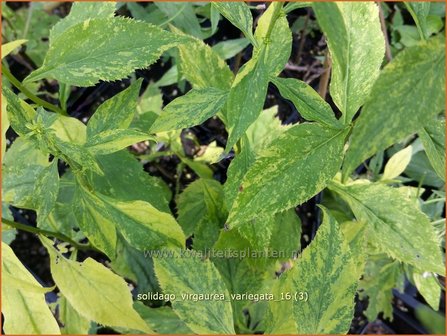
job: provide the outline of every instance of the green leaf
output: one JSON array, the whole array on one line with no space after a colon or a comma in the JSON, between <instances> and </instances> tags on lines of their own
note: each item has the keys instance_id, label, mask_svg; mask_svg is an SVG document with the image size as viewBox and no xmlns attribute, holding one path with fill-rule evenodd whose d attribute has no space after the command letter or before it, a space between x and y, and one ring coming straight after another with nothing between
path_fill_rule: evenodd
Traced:
<instances>
[{"instance_id":1,"label":"green leaf","mask_svg":"<svg viewBox=\"0 0 447 336\"><path fill-rule=\"evenodd\" d=\"M235 334L233 323L231 303L227 301L229 298L229 293L218 271L210 260L201 260L203 259L192 254L184 256L175 254L171 257L159 257L154 259L155 270L161 286L165 293L175 294L177 299L171 302L173 308L176 313L194 333L201 334ZM181 294L224 294L225 300L216 299L200 301L200 304L191 300L183 300Z\"/></svg>"},{"instance_id":2,"label":"green leaf","mask_svg":"<svg viewBox=\"0 0 447 336\"><path fill-rule=\"evenodd\" d=\"M391 257L400 261L414 266L423 271L429 271L445 275L445 269L438 240L433 227L425 214L421 212L415 203L400 192L398 188L394 188L378 183L359 182L351 185L342 185L334 181L329 187L337 193L349 204L357 219L365 222L369 227L370 239L380 246L381 250Z\"/></svg>"},{"instance_id":3,"label":"green leaf","mask_svg":"<svg viewBox=\"0 0 447 336\"><path fill-rule=\"evenodd\" d=\"M167 131L181 129L199 125L219 112L223 107L227 98L227 92L213 87L209 87L204 89L193 89L183 96L177 98L167 105L151 127L150 131L155 133L163 131Z\"/></svg>"},{"instance_id":4,"label":"green leaf","mask_svg":"<svg viewBox=\"0 0 447 336\"><path fill-rule=\"evenodd\" d=\"M70 28L75 25L91 19L98 18L110 18L114 16L116 4L112 2L74 2L71 7L69 14L64 18L56 23L50 31L49 41L50 39L50 45L61 35Z\"/></svg>"},{"instance_id":5,"label":"green leaf","mask_svg":"<svg viewBox=\"0 0 447 336\"><path fill-rule=\"evenodd\" d=\"M267 147L245 175L239 189L240 191L237 196L230 213L227 224L233 227L254 218L267 214L273 214L282 210L289 209L304 202L325 188L328 181L334 177L341 164L344 143L348 132L348 128L340 130L327 129L317 124L306 123L299 125L293 126L282 134Z\"/></svg>"},{"instance_id":6,"label":"green leaf","mask_svg":"<svg viewBox=\"0 0 447 336\"><path fill-rule=\"evenodd\" d=\"M249 127L257 118L262 110L264 103L268 85L268 70L264 62L265 48L261 48L258 54L248 61L238 73L232 85L227 102L227 109L228 129L229 135L226 146L227 153L232 148Z\"/></svg>"},{"instance_id":7,"label":"green leaf","mask_svg":"<svg viewBox=\"0 0 447 336\"><path fill-rule=\"evenodd\" d=\"M132 297L129 288L125 281L103 265L90 257L81 262L65 258L62 253L53 247L53 242L47 238L41 236L40 238L42 243L46 248L50 256L50 264L52 276L58 288L73 308L84 318L109 326L127 327L143 331L147 333L154 333L132 307Z\"/></svg>"},{"instance_id":8,"label":"green leaf","mask_svg":"<svg viewBox=\"0 0 447 336\"><path fill-rule=\"evenodd\" d=\"M160 334L192 334L192 332L185 324L175 313L171 307L164 306L157 308L151 308L147 306L140 302L134 302L134 308L152 329L156 332Z\"/></svg>"},{"instance_id":9,"label":"green leaf","mask_svg":"<svg viewBox=\"0 0 447 336\"><path fill-rule=\"evenodd\" d=\"M360 107L364 104L379 73L385 50L385 43L383 33L380 26L379 14L377 4L370 2L320 2L312 4L319 24L326 36L332 60L332 75L330 87L331 96L337 106L343 114L342 120L344 124L349 123Z\"/></svg>"},{"instance_id":10,"label":"green leaf","mask_svg":"<svg viewBox=\"0 0 447 336\"><path fill-rule=\"evenodd\" d=\"M430 12L430 2L404 2L404 3L414 20L417 26L421 39L427 39L430 35L428 31L427 18Z\"/></svg>"},{"instance_id":11,"label":"green leaf","mask_svg":"<svg viewBox=\"0 0 447 336\"><path fill-rule=\"evenodd\" d=\"M161 10L168 18L172 20L173 25L185 33L193 36L200 39L204 39L206 37L200 25L199 19L197 17L194 8L193 3L189 3L161 2L154 2L155 6Z\"/></svg>"},{"instance_id":12,"label":"green leaf","mask_svg":"<svg viewBox=\"0 0 447 336\"><path fill-rule=\"evenodd\" d=\"M152 136L146 133L133 129L116 129L114 130L107 130L92 136L88 140L86 144L88 151L94 155L101 154L108 154L116 152L133 144L153 138Z\"/></svg>"},{"instance_id":13,"label":"green leaf","mask_svg":"<svg viewBox=\"0 0 447 336\"><path fill-rule=\"evenodd\" d=\"M282 10L282 2L272 2L267 9L259 19L255 33L255 38L261 48L265 47L266 51L264 64L268 70L270 76L277 76L281 72L288 61L289 60L292 48L292 33L289 27L287 19L285 14Z\"/></svg>"},{"instance_id":14,"label":"green leaf","mask_svg":"<svg viewBox=\"0 0 447 336\"><path fill-rule=\"evenodd\" d=\"M6 202L12 205L19 207L36 210L39 206L39 198L41 194L37 192L37 181L39 177L44 175L50 164L48 160L48 155L36 148L33 142L24 139L19 137L14 142L6 153L4 158L2 170L2 201Z\"/></svg>"},{"instance_id":15,"label":"green leaf","mask_svg":"<svg viewBox=\"0 0 447 336\"><path fill-rule=\"evenodd\" d=\"M110 264L112 270L126 279L128 279L135 283L139 293L156 292L161 292L156 278L152 260L145 252L137 250L133 247L120 235L118 235L116 251L116 257Z\"/></svg>"},{"instance_id":16,"label":"green leaf","mask_svg":"<svg viewBox=\"0 0 447 336\"><path fill-rule=\"evenodd\" d=\"M32 131L27 127L31 121L35 119L36 115L36 111L28 104L22 100L16 95L8 88L3 86L3 95L6 99L7 104L6 106L7 116L10 124L14 131L22 137Z\"/></svg>"},{"instance_id":17,"label":"green leaf","mask_svg":"<svg viewBox=\"0 0 447 336\"><path fill-rule=\"evenodd\" d=\"M23 44L27 42L27 40L23 39L19 39L21 40L17 40L6 43L2 45L1 46L1 59L5 58L8 55L17 48L21 46Z\"/></svg>"},{"instance_id":18,"label":"green leaf","mask_svg":"<svg viewBox=\"0 0 447 336\"><path fill-rule=\"evenodd\" d=\"M446 148L445 141L446 137L445 133L446 125L445 119L440 120L436 118L436 119L428 123L418 134L421 140L428 158L432 166L439 177L445 182L446 154Z\"/></svg>"},{"instance_id":19,"label":"green leaf","mask_svg":"<svg viewBox=\"0 0 447 336\"><path fill-rule=\"evenodd\" d=\"M185 237L180 227L173 217L168 213L160 211L147 202L138 200L132 201L120 201L110 197L101 194L88 191L81 186L80 190L84 203L95 215L95 217L100 216L102 222L106 221L118 229L127 241L134 247L140 250L165 246L184 246ZM84 223L88 222L84 219ZM96 218L97 222L100 219Z\"/></svg>"},{"instance_id":20,"label":"green leaf","mask_svg":"<svg viewBox=\"0 0 447 336\"><path fill-rule=\"evenodd\" d=\"M3 159L6 149L7 141L6 137L6 133L8 130L10 126L6 108L7 104L6 99L3 95L3 92L1 95L1 160L3 163Z\"/></svg>"},{"instance_id":21,"label":"green leaf","mask_svg":"<svg viewBox=\"0 0 447 336\"><path fill-rule=\"evenodd\" d=\"M63 83L78 86L93 86L101 80L106 81L119 80L127 76L136 69L146 68L157 60L164 51L188 41L188 39L163 30L151 24L122 17L115 17L111 18L94 18L74 25L65 31L53 41L46 55L43 65L28 76L24 82L35 81L44 78L53 78Z\"/></svg>"},{"instance_id":22,"label":"green leaf","mask_svg":"<svg viewBox=\"0 0 447 336\"><path fill-rule=\"evenodd\" d=\"M419 292L424 298L429 305L435 310L439 310L440 301L441 297L441 288L437 279L435 275L431 273L426 272L422 273L414 272L413 277L414 282Z\"/></svg>"},{"instance_id":23,"label":"green leaf","mask_svg":"<svg viewBox=\"0 0 447 336\"><path fill-rule=\"evenodd\" d=\"M117 238L115 222L109 213L105 213L106 217L105 218L103 213L108 210L104 211L105 205L91 195L76 184L76 192L72 202L74 206L74 215L78 224L80 229L94 246L104 252L109 258L113 260L116 254L116 242Z\"/></svg>"},{"instance_id":24,"label":"green leaf","mask_svg":"<svg viewBox=\"0 0 447 336\"><path fill-rule=\"evenodd\" d=\"M59 182L58 163L58 159L53 159L52 163L47 167L43 169L37 178L34 190L34 196L37 202L38 222L43 222L48 216L54 207L58 196L59 190Z\"/></svg>"},{"instance_id":25,"label":"green leaf","mask_svg":"<svg viewBox=\"0 0 447 336\"><path fill-rule=\"evenodd\" d=\"M95 191L99 193L121 201L128 201L141 200L149 203L162 212L170 212L169 203L171 196L171 192L166 184L159 178L150 175L144 170L140 162L131 154L127 151L121 151L107 155L101 155L97 156L98 164L104 173L103 176L96 175L92 176L91 181Z\"/></svg>"},{"instance_id":26,"label":"green leaf","mask_svg":"<svg viewBox=\"0 0 447 336\"><path fill-rule=\"evenodd\" d=\"M135 115L137 107L137 102L142 80L140 79L133 83L127 88L111 98L107 100L99 106L89 121L87 127L87 137L90 138L97 134L108 130L125 129L129 127Z\"/></svg>"},{"instance_id":27,"label":"green leaf","mask_svg":"<svg viewBox=\"0 0 447 336\"><path fill-rule=\"evenodd\" d=\"M268 310L266 314L266 327L265 334L298 334L295 320L292 300L279 300L284 293L295 293L292 280L292 275L289 271L281 275L278 279L274 281L270 291L277 299L273 301L269 301Z\"/></svg>"},{"instance_id":28,"label":"green leaf","mask_svg":"<svg viewBox=\"0 0 447 336\"><path fill-rule=\"evenodd\" d=\"M44 294L47 290L43 288L29 272L16 256L11 248L2 241L2 286L1 290L2 298L2 312L4 316L4 322L3 329L6 334L60 334L59 326L46 303Z\"/></svg>"},{"instance_id":29,"label":"green leaf","mask_svg":"<svg viewBox=\"0 0 447 336\"><path fill-rule=\"evenodd\" d=\"M180 62L179 63L179 72L191 83L193 87L198 89L212 87L224 90L228 90L231 86L234 76L225 61L208 45L198 39L191 39L191 41L186 44L181 44L178 46Z\"/></svg>"},{"instance_id":30,"label":"green leaf","mask_svg":"<svg viewBox=\"0 0 447 336\"><path fill-rule=\"evenodd\" d=\"M236 38L238 39L233 39L222 41L219 42L212 47L213 51L223 59L229 59L235 56L247 47L250 43L249 39L243 38Z\"/></svg>"},{"instance_id":31,"label":"green leaf","mask_svg":"<svg viewBox=\"0 0 447 336\"><path fill-rule=\"evenodd\" d=\"M213 2L212 5L227 19L235 26L244 33L245 37L254 43L255 40L252 32L253 26L253 18L249 8L246 3L242 2Z\"/></svg>"},{"instance_id":32,"label":"green leaf","mask_svg":"<svg viewBox=\"0 0 447 336\"><path fill-rule=\"evenodd\" d=\"M306 292L308 296L308 302L298 301L293 301L293 310L297 327L298 333L303 334L343 334L348 332L354 311L354 301L358 280L361 274L357 267L355 258L361 258L362 251L351 251L340 230L337 221L323 208L323 222L318 231L315 238L299 257L296 264L291 270L292 274L293 288L299 292Z\"/></svg>"},{"instance_id":33,"label":"green leaf","mask_svg":"<svg viewBox=\"0 0 447 336\"><path fill-rule=\"evenodd\" d=\"M445 42L440 38L433 38L414 47L407 48L398 54L382 71L372 90L370 98L363 108L360 116L356 121L343 167L343 175L344 179L362 162L379 151L385 149L393 144L418 131L430 122L445 106ZM384 99L384 97L392 97L392 99Z\"/></svg>"},{"instance_id":34,"label":"green leaf","mask_svg":"<svg viewBox=\"0 0 447 336\"><path fill-rule=\"evenodd\" d=\"M300 115L309 121L317 121L331 128L341 128L341 123L336 119L333 111L329 104L323 100L320 96L314 89L304 82L293 78L274 78L272 81L279 90L281 96L291 101L297 109Z\"/></svg>"},{"instance_id":35,"label":"green leaf","mask_svg":"<svg viewBox=\"0 0 447 336\"><path fill-rule=\"evenodd\" d=\"M370 321L377 319L379 313L383 313L384 318L389 319L393 319L393 304L392 306L393 292L392 292L394 288L403 289L404 274L400 263L387 257L386 255L380 254L373 255L368 258L362 278L359 282L359 292L362 299L368 298L368 307L365 314Z\"/></svg>"},{"instance_id":36,"label":"green leaf","mask_svg":"<svg viewBox=\"0 0 447 336\"><path fill-rule=\"evenodd\" d=\"M88 334L90 329L91 321L87 319L78 313L71 305L64 296L61 296L58 301L58 316L61 322L64 326L61 330L63 334Z\"/></svg>"}]
</instances>

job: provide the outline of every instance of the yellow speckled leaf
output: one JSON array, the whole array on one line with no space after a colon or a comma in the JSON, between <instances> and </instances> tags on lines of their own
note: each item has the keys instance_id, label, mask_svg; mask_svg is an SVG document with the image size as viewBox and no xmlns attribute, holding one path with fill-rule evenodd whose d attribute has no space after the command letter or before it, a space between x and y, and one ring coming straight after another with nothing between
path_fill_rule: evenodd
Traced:
<instances>
[{"instance_id":1,"label":"yellow speckled leaf","mask_svg":"<svg viewBox=\"0 0 447 336\"><path fill-rule=\"evenodd\" d=\"M59 35L51 44L42 66L30 74L24 81L28 82L50 77L54 78L63 83L78 86L92 86L101 80L106 81L118 80L127 76L136 69L142 69L155 62L164 51L176 46L180 43L187 42L188 38L165 31L151 24L123 17L114 17L110 18L95 18L78 23L72 26Z\"/></svg>"},{"instance_id":2,"label":"yellow speckled leaf","mask_svg":"<svg viewBox=\"0 0 447 336\"><path fill-rule=\"evenodd\" d=\"M232 309L229 299L229 294L224 282L216 268L210 260L204 260L199 256L194 256L193 254L181 255L179 252L174 254L170 257L164 257L154 258L154 264L157 277L164 293L175 294L178 298L172 302L173 309L176 313L191 330L198 334L235 334ZM224 294L225 300L215 299L195 302L190 299L186 300L182 299L181 294Z\"/></svg>"},{"instance_id":3,"label":"yellow speckled leaf","mask_svg":"<svg viewBox=\"0 0 447 336\"><path fill-rule=\"evenodd\" d=\"M348 332L354 311L354 299L360 274L356 259L364 253L360 250L351 251L346 240L340 230L339 225L334 218L330 216L328 212L323 209L323 222L318 230L315 238L308 247L304 250L291 270L293 279L293 290L297 292L306 292L308 296L307 301L293 301L293 308L298 334L344 334Z\"/></svg>"},{"instance_id":4,"label":"yellow speckled leaf","mask_svg":"<svg viewBox=\"0 0 447 336\"><path fill-rule=\"evenodd\" d=\"M343 115L342 119L345 124L349 123L355 114L368 97L370 91L379 73L385 50L385 43L380 24L378 6L372 2L314 2L313 6L318 22L326 36L332 60L332 75L330 87L331 96Z\"/></svg>"},{"instance_id":5,"label":"yellow speckled leaf","mask_svg":"<svg viewBox=\"0 0 447 336\"><path fill-rule=\"evenodd\" d=\"M231 209L227 224L232 227L259 216L274 213L291 208L306 201L326 187L328 181L334 177L340 167L345 139L349 130L348 128L339 130L329 129L315 123L306 123L291 127L264 149L260 156L250 168L244 177L240 186L239 191Z\"/></svg>"},{"instance_id":6,"label":"yellow speckled leaf","mask_svg":"<svg viewBox=\"0 0 447 336\"><path fill-rule=\"evenodd\" d=\"M432 120L445 107L445 37L438 37L406 49L401 52L383 69L372 90L371 94L355 124L343 167L343 178L346 179L353 170L367 158L418 131Z\"/></svg>"},{"instance_id":7,"label":"yellow speckled leaf","mask_svg":"<svg viewBox=\"0 0 447 336\"><path fill-rule=\"evenodd\" d=\"M386 253L391 257L400 261L414 266L423 271L429 271L445 275L445 268L439 242L434 229L429 219L417 206L413 201L400 192L398 188L393 188L380 183L359 183L348 185L343 185L333 181L329 187L336 192L349 204L358 220L364 221L369 228L370 238Z\"/></svg>"}]
</instances>

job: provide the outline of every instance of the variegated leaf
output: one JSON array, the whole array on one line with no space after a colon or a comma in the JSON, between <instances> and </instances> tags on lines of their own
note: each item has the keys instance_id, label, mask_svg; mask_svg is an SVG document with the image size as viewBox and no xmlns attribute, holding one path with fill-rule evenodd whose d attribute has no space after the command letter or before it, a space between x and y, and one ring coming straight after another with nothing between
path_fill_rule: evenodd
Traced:
<instances>
[{"instance_id":1,"label":"variegated leaf","mask_svg":"<svg viewBox=\"0 0 447 336\"><path fill-rule=\"evenodd\" d=\"M26 78L25 82L35 81L44 78L54 78L63 83L78 86L93 86L101 80L106 81L118 80L127 76L136 69L145 68L156 61L164 51L188 41L189 39L163 30L156 26L144 22L122 17L114 17L112 18L95 18L78 23L67 29L52 42L42 66L33 72Z\"/></svg>"},{"instance_id":2,"label":"variegated leaf","mask_svg":"<svg viewBox=\"0 0 447 336\"><path fill-rule=\"evenodd\" d=\"M331 178L335 176L341 164L344 143L349 130L348 128L339 130L329 129L317 124L307 123L293 126L282 134L267 147L245 175L227 221L228 226L237 226L254 218L268 214L273 214L280 211L291 208L306 201L323 189Z\"/></svg>"},{"instance_id":3,"label":"variegated leaf","mask_svg":"<svg viewBox=\"0 0 447 336\"><path fill-rule=\"evenodd\" d=\"M38 281L34 278L20 261L8 245L2 242L2 284L1 288L2 300L2 313L4 316L4 323L3 327L6 334L12 335L13 334L60 334L58 323L46 303L44 293L49 290L42 287Z\"/></svg>"},{"instance_id":4,"label":"variegated leaf","mask_svg":"<svg viewBox=\"0 0 447 336\"><path fill-rule=\"evenodd\" d=\"M75 25L91 19L98 18L110 18L114 16L116 4L112 2L74 2L71 7L68 15L54 25L50 31L49 41L50 39L50 45L63 33L70 28Z\"/></svg>"},{"instance_id":5,"label":"variegated leaf","mask_svg":"<svg viewBox=\"0 0 447 336\"><path fill-rule=\"evenodd\" d=\"M427 124L418 134L421 140L428 158L432 166L437 174L441 179L445 181L446 171L446 124L445 119L441 120L437 118Z\"/></svg>"},{"instance_id":6,"label":"variegated leaf","mask_svg":"<svg viewBox=\"0 0 447 336\"><path fill-rule=\"evenodd\" d=\"M177 299L171 302L174 310L177 314L194 333L201 334L235 334L232 309L229 299L229 294L224 282L216 268L210 260L204 260L199 256L194 256L194 251L190 255L182 256L177 253L171 256L159 257L154 259L155 271L164 293L176 294ZM198 304L191 300L183 300L181 294L206 294L222 294L226 298L223 300L215 299L202 301Z\"/></svg>"},{"instance_id":7,"label":"variegated leaf","mask_svg":"<svg viewBox=\"0 0 447 336\"><path fill-rule=\"evenodd\" d=\"M225 61L208 45L199 39L191 38L192 40L185 44L180 44L178 47L180 57L179 68L180 73L191 83L194 88L203 88L212 87L224 90L228 90L231 86L234 76ZM178 32L175 28L173 32Z\"/></svg>"},{"instance_id":8,"label":"variegated leaf","mask_svg":"<svg viewBox=\"0 0 447 336\"><path fill-rule=\"evenodd\" d=\"M342 119L345 124L349 123L360 107L366 100L379 73L385 50L385 42L380 25L379 14L377 4L370 2L314 2L313 6L318 22L326 36L332 60L332 75L330 87L331 97L343 114Z\"/></svg>"},{"instance_id":9,"label":"variegated leaf","mask_svg":"<svg viewBox=\"0 0 447 336\"><path fill-rule=\"evenodd\" d=\"M177 98L167 105L151 127L150 131L155 133L163 131L167 131L180 129L195 126L202 123L219 112L223 107L227 98L227 92L213 87L209 87L204 89L193 89L183 96Z\"/></svg>"},{"instance_id":10,"label":"variegated leaf","mask_svg":"<svg viewBox=\"0 0 447 336\"><path fill-rule=\"evenodd\" d=\"M343 167L343 178L346 179L351 172L362 162L379 151L385 149L394 143L418 131L430 122L445 107L445 39L438 37L406 49L400 53L384 68L374 86L369 99L363 108L360 116L356 121ZM384 99L390 96L394 99Z\"/></svg>"},{"instance_id":11,"label":"variegated leaf","mask_svg":"<svg viewBox=\"0 0 447 336\"><path fill-rule=\"evenodd\" d=\"M339 225L336 221L327 211L323 209L323 222L318 230L315 238L299 257L291 272L294 291L307 293L308 301L293 300L293 310L298 334L344 334L348 332L352 319L355 304L354 299L357 288L358 281L361 276L355 258L362 258L363 250L351 251L340 230Z\"/></svg>"},{"instance_id":12,"label":"variegated leaf","mask_svg":"<svg viewBox=\"0 0 447 336\"><path fill-rule=\"evenodd\" d=\"M89 257L81 263L67 258L53 246L53 242L47 238L40 236L41 241L47 250L50 256L50 261L51 273L55 283L58 288L73 308L84 318L109 326L113 326L128 327L148 333L154 333L149 327L132 307L132 297L129 288L124 280L100 263Z\"/></svg>"},{"instance_id":13,"label":"variegated leaf","mask_svg":"<svg viewBox=\"0 0 447 336\"><path fill-rule=\"evenodd\" d=\"M422 270L445 274L445 269L439 243L435 231L428 218L417 206L414 202L403 195L399 190L380 183L357 183L349 185L343 185L335 181L330 184L330 188L336 192L349 204L357 219L365 222L368 226L371 239L387 254L391 257L414 266Z\"/></svg>"},{"instance_id":14,"label":"variegated leaf","mask_svg":"<svg viewBox=\"0 0 447 336\"><path fill-rule=\"evenodd\" d=\"M212 5L226 18L235 26L244 33L244 34L253 44L254 40L252 29L253 31L253 18L249 8L245 2L241 1L236 2L213 2Z\"/></svg>"},{"instance_id":15,"label":"variegated leaf","mask_svg":"<svg viewBox=\"0 0 447 336\"><path fill-rule=\"evenodd\" d=\"M107 130L97 134L90 137L85 145L88 151L94 155L101 154L108 154L116 152L133 144L153 138L152 136L146 133L133 129L115 129L113 130Z\"/></svg>"},{"instance_id":16,"label":"variegated leaf","mask_svg":"<svg viewBox=\"0 0 447 336\"><path fill-rule=\"evenodd\" d=\"M136 113L137 107L137 102L142 80L140 79L131 84L129 87L107 100L99 106L87 124L87 137L89 138L96 134L109 130L122 129L128 128L132 121Z\"/></svg>"},{"instance_id":17,"label":"variegated leaf","mask_svg":"<svg viewBox=\"0 0 447 336\"><path fill-rule=\"evenodd\" d=\"M279 90L281 95L292 102L298 110L298 113L308 121L316 121L332 128L340 128L341 124L335 117L335 115L332 109L328 103L324 101L314 89L304 82L293 78L274 78L272 81Z\"/></svg>"},{"instance_id":18,"label":"variegated leaf","mask_svg":"<svg viewBox=\"0 0 447 336\"><path fill-rule=\"evenodd\" d=\"M160 211L147 202L138 200L132 201L120 201L104 195L86 190L85 187L80 185L78 192L79 201L80 205L77 209L77 216L79 224L82 230L93 242L97 246L113 258L115 253L116 239L115 230L119 230L125 239L134 247L140 250L153 249L165 246L184 246L185 238L180 227L171 214Z\"/></svg>"}]
</instances>

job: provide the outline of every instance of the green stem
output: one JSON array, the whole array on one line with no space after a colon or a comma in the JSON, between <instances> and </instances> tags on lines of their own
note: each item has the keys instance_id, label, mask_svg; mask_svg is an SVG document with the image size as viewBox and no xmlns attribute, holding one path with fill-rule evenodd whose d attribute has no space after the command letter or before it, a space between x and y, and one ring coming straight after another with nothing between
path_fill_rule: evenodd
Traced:
<instances>
[{"instance_id":1,"label":"green stem","mask_svg":"<svg viewBox=\"0 0 447 336\"><path fill-rule=\"evenodd\" d=\"M79 250L93 250L101 252L94 247L88 244L81 244L62 234L61 233L53 232L30 226L6 219L2 217L2 223L14 228L24 231L36 234L40 234L49 237L53 237L63 241L67 242L74 247Z\"/></svg>"},{"instance_id":2,"label":"green stem","mask_svg":"<svg viewBox=\"0 0 447 336\"><path fill-rule=\"evenodd\" d=\"M5 65L3 65L2 68L2 72L3 74L11 83L31 100L35 103L47 109L60 114L63 115L67 115L67 113L58 107L38 97L31 92L24 86L22 84L19 80L12 75Z\"/></svg>"}]
</instances>

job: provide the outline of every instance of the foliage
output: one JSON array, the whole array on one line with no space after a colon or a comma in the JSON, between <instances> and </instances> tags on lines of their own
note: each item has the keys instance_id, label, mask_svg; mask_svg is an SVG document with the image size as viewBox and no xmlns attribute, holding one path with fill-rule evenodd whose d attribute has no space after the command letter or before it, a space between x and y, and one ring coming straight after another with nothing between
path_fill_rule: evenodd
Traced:
<instances>
[{"instance_id":1,"label":"foliage","mask_svg":"<svg viewBox=\"0 0 447 336\"><path fill-rule=\"evenodd\" d=\"M396 13L407 10L419 34L413 43L392 41L392 60L385 61L385 41L380 22L378 5L372 2L271 3L264 11L242 2L119 4L108 2L73 3L69 14L60 20L43 7L28 8L37 11L27 20L22 9L14 11L4 6L8 25L2 50L3 65L2 118L2 297L5 334L95 333L105 327L123 333L166 333L227 334L260 332L290 334L347 334L353 318L356 297L370 300L365 315L372 321L381 313L392 319L392 289L401 289L405 277L416 286L432 310L438 310L441 290L437 277L444 276L445 233L443 212L445 200L445 35L436 26L436 6L429 3L410 3L396 7ZM329 89L331 100L326 101L310 84L295 78L287 78L284 69L291 56L293 39L287 16L303 7L312 12L325 38L332 65ZM12 250L16 229L36 233L48 254L54 287L43 287ZM78 120L66 104L75 91L110 81L132 82L98 106L89 120ZM185 143L199 142L187 130L210 121L221 122L229 137L224 141L214 139L192 154L187 152ZM278 117L278 107L263 108L272 89L300 115L301 123L284 125ZM319 205L315 238L302 224L296 210L313 198ZM21 83L11 75L8 62L17 51L32 60L34 68ZM216 34L221 19L241 30L239 38L210 45L202 41ZM158 164L160 159L176 160L175 174L170 185L147 171L149 166ZM157 62L171 65L158 81L147 83L137 74ZM58 107L35 95L46 82L58 86ZM8 209L37 213L36 226L17 223ZM229 66L226 60L244 52L247 57L241 67ZM167 102L160 89L175 84L177 96ZM216 166L231 160L224 179L217 179ZM57 292L57 301L49 305L44 298L46 292ZM7 147L7 131L18 136ZM393 35L404 27L392 22ZM36 15L42 11L45 24L37 22ZM424 320L431 313L419 311Z\"/></svg>"}]
</instances>

